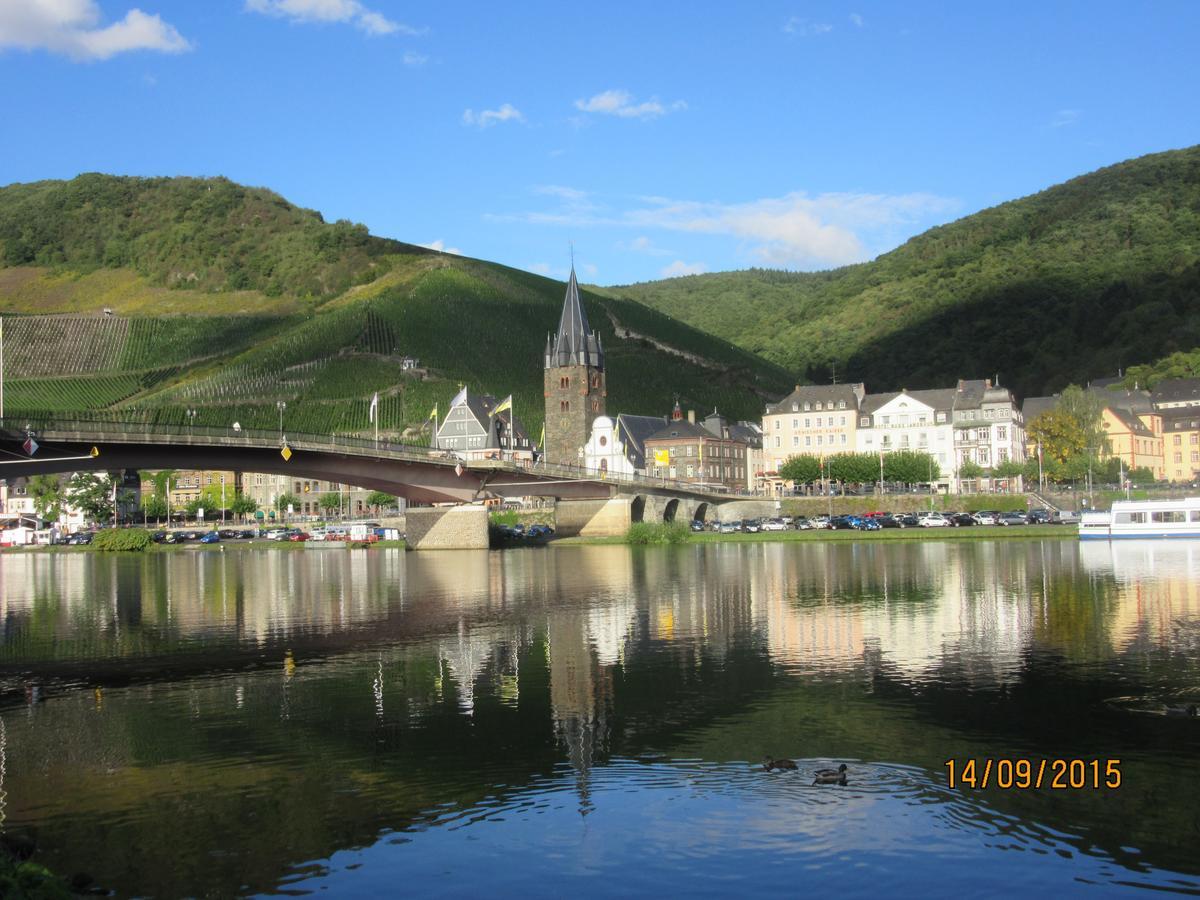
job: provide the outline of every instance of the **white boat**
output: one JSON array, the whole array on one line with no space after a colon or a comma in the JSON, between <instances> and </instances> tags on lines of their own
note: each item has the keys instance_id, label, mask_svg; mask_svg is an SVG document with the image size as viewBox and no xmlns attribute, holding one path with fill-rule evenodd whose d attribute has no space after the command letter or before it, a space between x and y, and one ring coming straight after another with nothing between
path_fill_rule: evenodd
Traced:
<instances>
[{"instance_id":1,"label":"white boat","mask_svg":"<svg viewBox=\"0 0 1200 900\"><path fill-rule=\"evenodd\" d=\"M1079 527L1080 540L1104 540L1134 538L1200 538L1200 498L1193 497L1176 500L1115 501L1110 512L1087 512L1082 516Z\"/></svg>"}]
</instances>

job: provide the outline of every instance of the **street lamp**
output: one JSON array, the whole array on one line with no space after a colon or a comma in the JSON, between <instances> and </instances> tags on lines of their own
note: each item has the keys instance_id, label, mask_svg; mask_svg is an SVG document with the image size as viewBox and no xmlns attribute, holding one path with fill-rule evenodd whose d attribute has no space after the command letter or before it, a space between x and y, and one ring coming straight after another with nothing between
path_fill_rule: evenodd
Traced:
<instances>
[{"instance_id":1,"label":"street lamp","mask_svg":"<svg viewBox=\"0 0 1200 900\"><path fill-rule=\"evenodd\" d=\"M275 404L279 413L279 431L282 441L283 433L283 415L287 405L285 401L280 400Z\"/></svg>"}]
</instances>

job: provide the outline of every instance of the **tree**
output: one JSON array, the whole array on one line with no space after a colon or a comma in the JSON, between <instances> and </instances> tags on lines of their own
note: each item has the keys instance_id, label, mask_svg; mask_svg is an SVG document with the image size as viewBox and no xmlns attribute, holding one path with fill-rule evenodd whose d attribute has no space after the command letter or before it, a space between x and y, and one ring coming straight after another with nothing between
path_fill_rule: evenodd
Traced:
<instances>
[{"instance_id":1,"label":"tree","mask_svg":"<svg viewBox=\"0 0 1200 900\"><path fill-rule=\"evenodd\" d=\"M142 511L147 519L153 519L160 520L166 517L167 513L167 505L164 498L155 493L147 493L142 495L141 502Z\"/></svg>"},{"instance_id":2,"label":"tree","mask_svg":"<svg viewBox=\"0 0 1200 900\"><path fill-rule=\"evenodd\" d=\"M884 455L884 480L899 482L904 484L933 483L941 477L940 466L932 454L923 451L899 450Z\"/></svg>"},{"instance_id":3,"label":"tree","mask_svg":"<svg viewBox=\"0 0 1200 900\"><path fill-rule=\"evenodd\" d=\"M191 518L197 519L201 510L205 510L207 515L210 508L203 497L198 497L189 501L184 507L186 515Z\"/></svg>"},{"instance_id":4,"label":"tree","mask_svg":"<svg viewBox=\"0 0 1200 900\"><path fill-rule=\"evenodd\" d=\"M87 519L96 522L105 522L112 519L113 513L112 497L113 489L112 481L108 476L90 473L77 473L71 480L66 496L70 505L80 510Z\"/></svg>"},{"instance_id":5,"label":"tree","mask_svg":"<svg viewBox=\"0 0 1200 900\"><path fill-rule=\"evenodd\" d=\"M258 510L258 503L252 498L239 492L234 498L229 507L232 514L240 518L250 515Z\"/></svg>"},{"instance_id":6,"label":"tree","mask_svg":"<svg viewBox=\"0 0 1200 900\"><path fill-rule=\"evenodd\" d=\"M325 492L320 497L318 503L321 509L327 513L331 513L336 510L340 512L341 504L341 499L340 492Z\"/></svg>"},{"instance_id":7,"label":"tree","mask_svg":"<svg viewBox=\"0 0 1200 900\"><path fill-rule=\"evenodd\" d=\"M1087 438L1077 419L1072 415L1056 407L1040 414L1032 420L1027 427L1028 439L1041 447L1044 465L1048 459L1061 463L1084 452L1087 445Z\"/></svg>"},{"instance_id":8,"label":"tree","mask_svg":"<svg viewBox=\"0 0 1200 900\"><path fill-rule=\"evenodd\" d=\"M837 453L826 459L826 475L833 480L844 483L871 483L878 480L880 470L878 457L869 453Z\"/></svg>"},{"instance_id":9,"label":"tree","mask_svg":"<svg viewBox=\"0 0 1200 900\"><path fill-rule=\"evenodd\" d=\"M798 485L809 485L821 479L822 472L820 459L816 456L806 455L792 457L779 467L779 474L781 478L791 481Z\"/></svg>"},{"instance_id":10,"label":"tree","mask_svg":"<svg viewBox=\"0 0 1200 900\"><path fill-rule=\"evenodd\" d=\"M1055 407L1075 420L1083 436L1085 449L1090 448L1091 452L1097 456L1106 455L1109 449L1109 441L1103 426L1104 400L1094 392L1084 390L1076 385L1070 385L1062 391Z\"/></svg>"},{"instance_id":11,"label":"tree","mask_svg":"<svg viewBox=\"0 0 1200 900\"><path fill-rule=\"evenodd\" d=\"M378 515L383 507L390 507L396 503L396 497L381 491L371 491L366 500L368 506L374 507Z\"/></svg>"},{"instance_id":12,"label":"tree","mask_svg":"<svg viewBox=\"0 0 1200 900\"><path fill-rule=\"evenodd\" d=\"M64 498L64 489L60 477L56 475L34 475L29 482L29 492L32 499L35 511L41 519L51 522L57 521L61 515Z\"/></svg>"},{"instance_id":13,"label":"tree","mask_svg":"<svg viewBox=\"0 0 1200 900\"><path fill-rule=\"evenodd\" d=\"M301 504L301 500L297 495L290 493L283 493L276 498L275 505L276 509L282 513L286 513L289 506L292 506L293 511L299 508Z\"/></svg>"},{"instance_id":14,"label":"tree","mask_svg":"<svg viewBox=\"0 0 1200 900\"><path fill-rule=\"evenodd\" d=\"M971 460L966 460L959 468L959 475L960 479L975 479L983 477L986 470L979 464Z\"/></svg>"}]
</instances>

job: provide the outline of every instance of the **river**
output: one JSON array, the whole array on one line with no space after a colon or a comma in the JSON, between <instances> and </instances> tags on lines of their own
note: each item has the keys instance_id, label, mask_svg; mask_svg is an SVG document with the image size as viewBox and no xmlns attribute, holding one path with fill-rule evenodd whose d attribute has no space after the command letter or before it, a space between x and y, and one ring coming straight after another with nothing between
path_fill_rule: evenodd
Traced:
<instances>
[{"instance_id":1,"label":"river","mask_svg":"<svg viewBox=\"0 0 1200 900\"><path fill-rule=\"evenodd\" d=\"M0 829L36 838L39 861L65 876L83 870L121 896L293 894L594 895L962 894L1200 892L1200 718L1168 714L1200 700L1200 542L1094 543L1037 539L1004 541L589 546L483 551L189 549L143 555L36 554L0 556ZM1007 788L973 788L947 781L970 760L1092 760L1117 761L1120 787ZM846 763L847 785L812 785L814 769ZM799 771L763 771L764 756L794 758Z\"/></svg>"}]
</instances>

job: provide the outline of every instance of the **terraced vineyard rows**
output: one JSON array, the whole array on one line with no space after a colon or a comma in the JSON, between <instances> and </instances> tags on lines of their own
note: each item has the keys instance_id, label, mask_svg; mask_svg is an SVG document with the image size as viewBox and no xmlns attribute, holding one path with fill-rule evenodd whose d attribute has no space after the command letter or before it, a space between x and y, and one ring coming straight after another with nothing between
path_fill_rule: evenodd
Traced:
<instances>
[{"instance_id":1,"label":"terraced vineyard rows","mask_svg":"<svg viewBox=\"0 0 1200 900\"><path fill-rule=\"evenodd\" d=\"M13 378L63 375L120 369L120 357L129 333L130 320L116 317L82 316L6 316L4 322L6 375Z\"/></svg>"}]
</instances>

